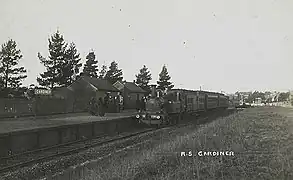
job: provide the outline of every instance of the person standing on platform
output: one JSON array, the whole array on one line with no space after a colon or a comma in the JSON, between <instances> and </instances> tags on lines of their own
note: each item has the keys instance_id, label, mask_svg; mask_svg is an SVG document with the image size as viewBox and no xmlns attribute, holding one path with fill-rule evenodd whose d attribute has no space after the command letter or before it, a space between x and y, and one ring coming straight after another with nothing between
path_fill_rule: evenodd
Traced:
<instances>
[{"instance_id":1,"label":"person standing on platform","mask_svg":"<svg viewBox=\"0 0 293 180\"><path fill-rule=\"evenodd\" d=\"M141 109L141 102L137 97L136 102L136 110L139 112Z\"/></svg>"},{"instance_id":2,"label":"person standing on platform","mask_svg":"<svg viewBox=\"0 0 293 180\"><path fill-rule=\"evenodd\" d=\"M118 95L114 97L114 102L115 112L119 113L119 95Z\"/></svg>"},{"instance_id":3,"label":"person standing on platform","mask_svg":"<svg viewBox=\"0 0 293 180\"><path fill-rule=\"evenodd\" d=\"M109 93L106 93L106 97L105 95L104 100L105 108L108 108L108 104L109 104L110 97Z\"/></svg>"},{"instance_id":4,"label":"person standing on platform","mask_svg":"<svg viewBox=\"0 0 293 180\"><path fill-rule=\"evenodd\" d=\"M89 102L89 108L90 112L94 115L98 112L96 112L97 110L97 106L95 97L91 97L90 101Z\"/></svg>"},{"instance_id":5,"label":"person standing on platform","mask_svg":"<svg viewBox=\"0 0 293 180\"><path fill-rule=\"evenodd\" d=\"M104 116L105 114L105 110L104 105L105 107L102 97L99 97L98 102L98 108L99 114L100 116Z\"/></svg>"},{"instance_id":6,"label":"person standing on platform","mask_svg":"<svg viewBox=\"0 0 293 180\"><path fill-rule=\"evenodd\" d=\"M142 97L141 100L141 110L145 111L146 110L146 106L145 97Z\"/></svg>"},{"instance_id":7,"label":"person standing on platform","mask_svg":"<svg viewBox=\"0 0 293 180\"><path fill-rule=\"evenodd\" d=\"M35 96L30 99L31 101L30 107L30 111L33 113L34 117L35 120L37 117L37 97Z\"/></svg>"},{"instance_id":8,"label":"person standing on platform","mask_svg":"<svg viewBox=\"0 0 293 180\"><path fill-rule=\"evenodd\" d=\"M123 97L120 93L119 98L120 111L124 110L124 106Z\"/></svg>"},{"instance_id":9,"label":"person standing on platform","mask_svg":"<svg viewBox=\"0 0 293 180\"><path fill-rule=\"evenodd\" d=\"M122 108L122 103L121 105L122 100L121 97L123 96L120 95L120 91L117 96L116 102L117 104L118 112L121 112Z\"/></svg>"}]
</instances>

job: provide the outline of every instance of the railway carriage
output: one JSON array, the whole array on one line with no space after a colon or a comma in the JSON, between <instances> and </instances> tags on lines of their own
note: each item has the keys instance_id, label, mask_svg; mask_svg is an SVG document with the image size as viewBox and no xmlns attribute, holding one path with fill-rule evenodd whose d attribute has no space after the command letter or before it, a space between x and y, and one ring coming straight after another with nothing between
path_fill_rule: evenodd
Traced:
<instances>
[{"instance_id":1,"label":"railway carriage","mask_svg":"<svg viewBox=\"0 0 293 180\"><path fill-rule=\"evenodd\" d=\"M194 114L215 109L223 109L228 107L229 98L223 94L213 92L201 91L197 91L181 89L174 89L170 90L164 94L157 92L153 86L152 89L152 96L146 100L146 110L139 112L136 116L139 122L149 125L156 125L158 126L163 125L176 124L183 119L183 114Z\"/></svg>"},{"instance_id":2,"label":"railway carriage","mask_svg":"<svg viewBox=\"0 0 293 180\"><path fill-rule=\"evenodd\" d=\"M219 98L219 108L228 108L229 104L229 97L228 96L220 95Z\"/></svg>"},{"instance_id":3,"label":"railway carriage","mask_svg":"<svg viewBox=\"0 0 293 180\"><path fill-rule=\"evenodd\" d=\"M175 89L171 91L179 91L182 95L180 96L184 97L182 99L182 103L184 104L185 110L184 108L184 113L194 114L195 113L199 111L204 111L204 107L205 95L202 93L198 91L186 90Z\"/></svg>"},{"instance_id":4,"label":"railway carriage","mask_svg":"<svg viewBox=\"0 0 293 180\"><path fill-rule=\"evenodd\" d=\"M210 110L218 108L219 104L219 95L217 93L207 92L206 93L206 100L207 98L206 102L207 100L206 105L206 110Z\"/></svg>"}]
</instances>

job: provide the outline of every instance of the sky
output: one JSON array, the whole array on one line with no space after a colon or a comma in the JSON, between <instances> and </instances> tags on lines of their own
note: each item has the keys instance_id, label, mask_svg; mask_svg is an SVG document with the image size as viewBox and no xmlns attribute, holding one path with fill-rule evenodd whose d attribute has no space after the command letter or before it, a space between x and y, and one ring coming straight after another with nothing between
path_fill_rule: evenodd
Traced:
<instances>
[{"instance_id":1,"label":"sky","mask_svg":"<svg viewBox=\"0 0 293 180\"><path fill-rule=\"evenodd\" d=\"M86 55L93 49L99 62L100 67L104 62L108 66L113 59L118 62L119 68L123 69L124 79L132 82L141 67L146 64L152 74L152 83L156 83L163 65L166 64L172 81L176 87L197 90L201 87L202 90L223 91L231 94L236 91L265 90L285 91L293 88L293 81L289 81L293 76L293 21L293 0L168 0L72 0L0 0L0 45L12 38L16 42L23 55L20 64L26 68L28 77L22 84L27 85L36 82L36 77L45 70L37 57L38 52L47 57L48 53L48 38L58 30L63 34L66 41L75 43L84 64Z\"/></svg>"}]
</instances>

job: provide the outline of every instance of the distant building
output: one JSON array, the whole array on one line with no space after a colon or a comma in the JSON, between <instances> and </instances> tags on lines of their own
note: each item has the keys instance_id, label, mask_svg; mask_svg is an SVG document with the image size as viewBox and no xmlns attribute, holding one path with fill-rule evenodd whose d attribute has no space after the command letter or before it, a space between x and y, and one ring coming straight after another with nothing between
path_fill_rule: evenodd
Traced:
<instances>
[{"instance_id":1,"label":"distant building","mask_svg":"<svg viewBox=\"0 0 293 180\"><path fill-rule=\"evenodd\" d=\"M261 104L262 103L262 99L260 98L255 98L254 103L255 104Z\"/></svg>"},{"instance_id":2,"label":"distant building","mask_svg":"<svg viewBox=\"0 0 293 180\"><path fill-rule=\"evenodd\" d=\"M293 105L293 91L290 91L289 100L291 105Z\"/></svg>"},{"instance_id":3,"label":"distant building","mask_svg":"<svg viewBox=\"0 0 293 180\"><path fill-rule=\"evenodd\" d=\"M240 105L245 103L246 101L247 103L248 98L251 93L249 92L240 92L238 95Z\"/></svg>"},{"instance_id":4,"label":"distant building","mask_svg":"<svg viewBox=\"0 0 293 180\"><path fill-rule=\"evenodd\" d=\"M240 104L240 97L236 95L232 94L228 95L230 103L231 103L231 106L239 106Z\"/></svg>"},{"instance_id":5,"label":"distant building","mask_svg":"<svg viewBox=\"0 0 293 180\"><path fill-rule=\"evenodd\" d=\"M106 93L109 93L111 97L116 97L120 91L116 88L108 81L104 79L88 77L84 76L80 77L74 82L69 86L67 88L73 92L74 94L76 108L80 109L81 108L87 109L89 101L91 97L96 97L97 99L105 97Z\"/></svg>"},{"instance_id":6,"label":"distant building","mask_svg":"<svg viewBox=\"0 0 293 180\"><path fill-rule=\"evenodd\" d=\"M70 90L66 87L57 87L59 88L54 88L51 92L52 96L56 97L57 98L64 99L68 99L72 98L73 94L73 91Z\"/></svg>"},{"instance_id":7,"label":"distant building","mask_svg":"<svg viewBox=\"0 0 293 180\"><path fill-rule=\"evenodd\" d=\"M137 86L134 82L129 82L123 81L125 82L118 81L113 84L113 86L116 88L121 91L123 98L123 102L125 110L126 109L135 109L137 105L136 106L136 101L139 100L141 100L142 97L146 95L147 92L141 88Z\"/></svg>"}]
</instances>

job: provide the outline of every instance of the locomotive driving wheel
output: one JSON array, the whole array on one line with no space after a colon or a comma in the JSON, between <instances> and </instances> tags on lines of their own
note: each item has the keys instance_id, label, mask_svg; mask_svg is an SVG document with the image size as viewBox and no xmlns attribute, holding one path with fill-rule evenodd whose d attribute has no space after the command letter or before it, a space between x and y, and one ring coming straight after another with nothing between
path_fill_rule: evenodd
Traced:
<instances>
[{"instance_id":1,"label":"locomotive driving wheel","mask_svg":"<svg viewBox=\"0 0 293 180\"><path fill-rule=\"evenodd\" d=\"M173 121L173 120L172 116L169 116L168 119L168 125L172 125Z\"/></svg>"},{"instance_id":2,"label":"locomotive driving wheel","mask_svg":"<svg viewBox=\"0 0 293 180\"><path fill-rule=\"evenodd\" d=\"M184 119L183 116L184 116L183 113L180 113L178 116L177 120L177 124Z\"/></svg>"},{"instance_id":3,"label":"locomotive driving wheel","mask_svg":"<svg viewBox=\"0 0 293 180\"><path fill-rule=\"evenodd\" d=\"M178 124L181 120L181 113L177 115L176 118L176 123L174 124Z\"/></svg>"},{"instance_id":4,"label":"locomotive driving wheel","mask_svg":"<svg viewBox=\"0 0 293 180\"><path fill-rule=\"evenodd\" d=\"M170 118L169 121L169 125L175 125L176 124L176 120L174 115L168 117Z\"/></svg>"}]
</instances>

